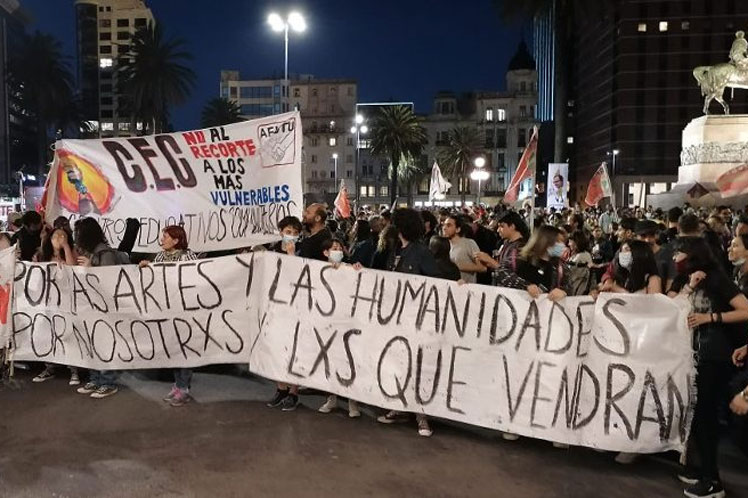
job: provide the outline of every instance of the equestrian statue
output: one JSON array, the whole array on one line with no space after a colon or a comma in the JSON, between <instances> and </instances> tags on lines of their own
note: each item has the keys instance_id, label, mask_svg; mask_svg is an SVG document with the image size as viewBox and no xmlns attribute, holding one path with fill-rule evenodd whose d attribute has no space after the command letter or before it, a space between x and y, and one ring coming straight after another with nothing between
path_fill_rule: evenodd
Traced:
<instances>
[{"instance_id":1,"label":"equestrian statue","mask_svg":"<svg viewBox=\"0 0 748 498\"><path fill-rule=\"evenodd\" d=\"M703 114L709 114L709 106L714 99L721 104L726 115L730 113L729 105L724 101L724 90L728 87L732 89L748 89L748 42L743 31L738 31L730 51L730 62L722 63L712 66L701 66L694 69L693 74L700 86L702 95L705 99Z\"/></svg>"}]
</instances>

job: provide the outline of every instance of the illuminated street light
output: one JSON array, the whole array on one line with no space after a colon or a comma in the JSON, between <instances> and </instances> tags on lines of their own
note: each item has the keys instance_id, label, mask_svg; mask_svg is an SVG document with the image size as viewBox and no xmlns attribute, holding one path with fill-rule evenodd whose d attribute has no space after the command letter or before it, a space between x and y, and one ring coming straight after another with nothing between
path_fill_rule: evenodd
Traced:
<instances>
[{"instance_id":1,"label":"illuminated street light","mask_svg":"<svg viewBox=\"0 0 748 498\"><path fill-rule=\"evenodd\" d=\"M284 32L285 51L284 80L288 80L288 57L289 29L300 33L305 31L307 26L303 17L297 12L291 12L285 21L278 13L271 13L268 17L268 23L273 31L278 32Z\"/></svg>"}]
</instances>

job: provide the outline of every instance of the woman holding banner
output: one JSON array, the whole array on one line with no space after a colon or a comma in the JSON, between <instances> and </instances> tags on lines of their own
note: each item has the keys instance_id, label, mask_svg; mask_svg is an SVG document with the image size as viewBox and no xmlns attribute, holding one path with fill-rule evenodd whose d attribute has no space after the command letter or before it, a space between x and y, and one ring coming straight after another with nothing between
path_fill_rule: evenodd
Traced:
<instances>
[{"instance_id":1,"label":"woman holding banner","mask_svg":"<svg viewBox=\"0 0 748 498\"><path fill-rule=\"evenodd\" d=\"M34 262L63 264L73 266L77 264L78 255L74 249L74 243L72 234L68 229L62 228L55 228L47 236L43 237L41 248L33 258ZM39 383L44 382L54 377L55 364L45 363L45 369L38 375L32 379L32 382ZM68 367L70 370L70 375L69 386L75 386L80 384L79 374L77 367Z\"/></svg>"},{"instance_id":2,"label":"woman holding banner","mask_svg":"<svg viewBox=\"0 0 748 498\"><path fill-rule=\"evenodd\" d=\"M195 253L189 250L186 232L181 226L172 225L164 228L160 239L159 244L162 249L155 257L154 262L158 263L165 262L179 262L197 260ZM186 368L173 368L174 384L164 400L174 407L183 406L191 400L190 392L192 375L192 369ZM142 260L139 265L141 268L149 265L149 260Z\"/></svg>"},{"instance_id":3,"label":"woman holding banner","mask_svg":"<svg viewBox=\"0 0 748 498\"><path fill-rule=\"evenodd\" d=\"M743 322L748 321L748 300L724 271L712 252L707 242L701 237L680 237L676 243L674 258L677 274L667 295L674 297L679 295L688 297L692 301L693 311L688 318L688 324L693 330L693 346L696 353L697 369L696 387L697 391L696 402L686 458L686 465L678 478L691 487L685 490L685 495L694 498L708 496L725 496L719 473L717 453L720 430L719 418L721 409L726 403L725 391L735 370L731 360L733 353L733 338L745 335Z\"/></svg>"}]
</instances>

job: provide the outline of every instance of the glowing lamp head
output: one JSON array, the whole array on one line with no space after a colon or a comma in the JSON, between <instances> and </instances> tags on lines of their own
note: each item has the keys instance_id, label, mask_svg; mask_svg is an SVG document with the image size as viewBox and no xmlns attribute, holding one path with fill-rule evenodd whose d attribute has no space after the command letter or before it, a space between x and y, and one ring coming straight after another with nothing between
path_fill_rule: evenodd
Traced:
<instances>
[{"instance_id":1,"label":"glowing lamp head","mask_svg":"<svg viewBox=\"0 0 748 498\"><path fill-rule=\"evenodd\" d=\"M293 31L300 32L304 32L307 26L305 21L303 17L300 13L296 12L290 12L288 19L288 23L290 27Z\"/></svg>"},{"instance_id":2,"label":"glowing lamp head","mask_svg":"<svg viewBox=\"0 0 748 498\"><path fill-rule=\"evenodd\" d=\"M285 24L282 18L276 13L271 13L268 17L268 23L273 31L280 32L285 29Z\"/></svg>"},{"instance_id":3,"label":"glowing lamp head","mask_svg":"<svg viewBox=\"0 0 748 498\"><path fill-rule=\"evenodd\" d=\"M482 168L484 167L486 162L484 157L476 157L474 160L474 165L478 168Z\"/></svg>"}]
</instances>

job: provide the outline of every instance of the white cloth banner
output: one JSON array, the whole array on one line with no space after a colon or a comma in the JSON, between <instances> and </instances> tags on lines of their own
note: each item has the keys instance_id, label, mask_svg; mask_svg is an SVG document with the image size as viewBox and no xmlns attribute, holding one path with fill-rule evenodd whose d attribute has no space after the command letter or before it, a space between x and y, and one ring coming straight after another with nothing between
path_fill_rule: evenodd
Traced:
<instances>
[{"instance_id":1,"label":"white cloth banner","mask_svg":"<svg viewBox=\"0 0 748 498\"><path fill-rule=\"evenodd\" d=\"M14 276L16 257L16 248L14 246L7 249L0 251L0 349L6 348L10 343L12 335L12 326L10 313L14 286Z\"/></svg>"},{"instance_id":2,"label":"white cloth banner","mask_svg":"<svg viewBox=\"0 0 748 498\"><path fill-rule=\"evenodd\" d=\"M198 251L223 250L244 247L276 240L277 222L287 215L299 216L303 205L301 169L302 133L299 112L293 112L214 128L158 135L90 140L62 140L57 142L45 202L47 222L62 214L74 219L92 215L98 219L108 239L116 245L124 234L127 218L136 218L142 227L134 247L136 252L157 252L160 232L165 226L183 224L192 249Z\"/></svg>"},{"instance_id":3,"label":"white cloth banner","mask_svg":"<svg viewBox=\"0 0 748 498\"><path fill-rule=\"evenodd\" d=\"M247 362L252 372L271 379L312 387L389 409L418 412L536 438L619 451L643 453L683 448L689 424L694 368L687 318L689 303L660 296L604 294L595 301L588 297L571 297L555 305L544 296L532 301L525 292L394 273L333 267L325 263L266 252L259 253L175 264L154 264L141 270L134 266L87 269L18 263L16 274L14 325L15 359L44 361L100 369L152 368Z\"/></svg>"},{"instance_id":4,"label":"white cloth banner","mask_svg":"<svg viewBox=\"0 0 748 498\"><path fill-rule=\"evenodd\" d=\"M547 184L547 207L550 208L552 207L558 210L568 207L568 163L549 163L548 167Z\"/></svg>"}]
</instances>

